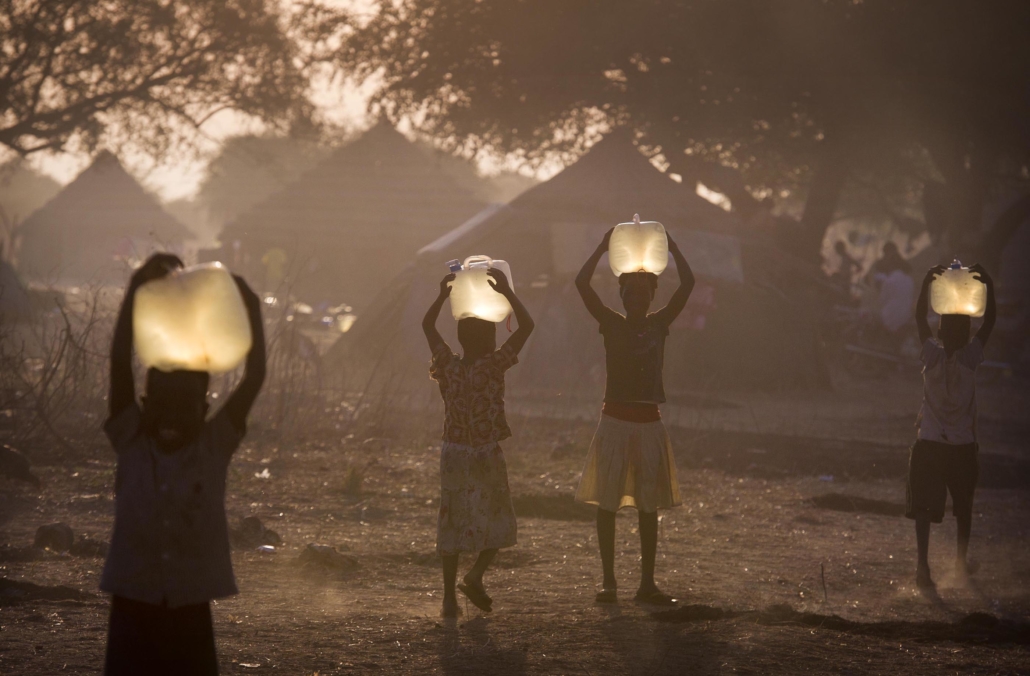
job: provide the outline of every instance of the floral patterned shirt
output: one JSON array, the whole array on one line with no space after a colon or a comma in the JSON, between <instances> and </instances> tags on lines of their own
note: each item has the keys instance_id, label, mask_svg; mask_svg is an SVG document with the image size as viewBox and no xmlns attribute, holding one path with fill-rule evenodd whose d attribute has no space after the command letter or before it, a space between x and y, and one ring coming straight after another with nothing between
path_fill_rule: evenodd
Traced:
<instances>
[{"instance_id":1,"label":"floral patterned shirt","mask_svg":"<svg viewBox=\"0 0 1030 676\"><path fill-rule=\"evenodd\" d=\"M507 344L467 365L444 344L433 355L429 376L438 382L445 407L445 415L443 441L470 446L478 446L501 441L511 436L511 431L506 421L504 407L504 373L518 362L517 353Z\"/></svg>"}]
</instances>

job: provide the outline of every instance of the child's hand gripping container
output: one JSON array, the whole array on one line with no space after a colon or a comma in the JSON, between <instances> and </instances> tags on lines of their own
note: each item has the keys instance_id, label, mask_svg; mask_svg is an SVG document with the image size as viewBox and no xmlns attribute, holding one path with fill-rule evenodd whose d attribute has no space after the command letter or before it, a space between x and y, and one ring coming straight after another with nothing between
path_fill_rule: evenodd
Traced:
<instances>
[{"instance_id":1,"label":"child's hand gripping container","mask_svg":"<svg viewBox=\"0 0 1030 676\"><path fill-rule=\"evenodd\" d=\"M608 253L610 266L616 276L626 273L647 272L660 275L668 265L668 239L663 225L655 221L639 221L639 214L635 214L633 222L620 223L614 228L609 241Z\"/></svg>"},{"instance_id":2,"label":"child's hand gripping container","mask_svg":"<svg viewBox=\"0 0 1030 676\"><path fill-rule=\"evenodd\" d=\"M474 317L497 323L503 321L512 311L511 305L505 297L490 286L487 270L493 268L503 272L510 286L514 288L509 264L502 260L494 260L487 256L477 255L466 258L462 269L455 273L455 279L451 284L450 303L453 317L457 320Z\"/></svg>"},{"instance_id":3,"label":"child's hand gripping container","mask_svg":"<svg viewBox=\"0 0 1030 676\"><path fill-rule=\"evenodd\" d=\"M144 284L136 291L133 309L133 328L136 351L144 366L157 368L162 371L186 370L216 373L230 371L241 363L252 346L252 335L248 315L239 290L230 272L220 263L215 262L175 271L162 278Z\"/></svg>"},{"instance_id":4,"label":"child's hand gripping container","mask_svg":"<svg viewBox=\"0 0 1030 676\"><path fill-rule=\"evenodd\" d=\"M930 300L933 311L940 315L967 315L973 317L983 317L986 307L986 285L974 278L976 273L961 265L961 261L955 260L950 267L932 282L930 289Z\"/></svg>"}]
</instances>

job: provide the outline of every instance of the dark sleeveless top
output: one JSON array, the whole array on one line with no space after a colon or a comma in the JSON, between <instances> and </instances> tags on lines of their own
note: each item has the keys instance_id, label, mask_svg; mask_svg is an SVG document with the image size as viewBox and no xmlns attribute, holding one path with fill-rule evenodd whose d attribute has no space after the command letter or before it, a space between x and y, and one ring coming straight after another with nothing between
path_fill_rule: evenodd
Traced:
<instances>
[{"instance_id":1,"label":"dark sleeveless top","mask_svg":"<svg viewBox=\"0 0 1030 676\"><path fill-rule=\"evenodd\" d=\"M599 329L604 339L607 375L604 402L650 402L658 404L665 402L665 397L662 374L663 368L665 340L669 333L669 327L660 314L652 313L639 323L631 323L622 315L607 307Z\"/></svg>"}]
</instances>

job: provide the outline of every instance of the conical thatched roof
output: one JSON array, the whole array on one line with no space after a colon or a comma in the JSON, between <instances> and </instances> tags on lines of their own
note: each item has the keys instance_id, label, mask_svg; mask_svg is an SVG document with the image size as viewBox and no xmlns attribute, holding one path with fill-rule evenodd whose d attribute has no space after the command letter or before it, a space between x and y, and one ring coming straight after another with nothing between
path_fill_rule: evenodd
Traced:
<instances>
[{"instance_id":1,"label":"conical thatched roof","mask_svg":"<svg viewBox=\"0 0 1030 676\"><path fill-rule=\"evenodd\" d=\"M142 188L112 153L105 151L97 156L91 165L52 199L26 219L19 229L21 244L18 260L21 273L35 278L80 280L92 278L109 279L125 272L126 264L123 259L142 258L152 250L174 248L190 237L189 232L163 209L155 197Z\"/></svg>"},{"instance_id":2,"label":"conical thatched roof","mask_svg":"<svg viewBox=\"0 0 1030 676\"><path fill-rule=\"evenodd\" d=\"M222 244L230 247L239 241L254 266L270 248L282 248L289 258L290 275L295 277L297 287L312 300L344 301L359 307L370 301L384 281L394 277L419 248L468 219L484 205L440 169L431 154L413 143L387 124L381 122L356 140L337 151L304 176L228 224L221 235ZM262 274L258 266L251 274Z\"/></svg>"}]
</instances>

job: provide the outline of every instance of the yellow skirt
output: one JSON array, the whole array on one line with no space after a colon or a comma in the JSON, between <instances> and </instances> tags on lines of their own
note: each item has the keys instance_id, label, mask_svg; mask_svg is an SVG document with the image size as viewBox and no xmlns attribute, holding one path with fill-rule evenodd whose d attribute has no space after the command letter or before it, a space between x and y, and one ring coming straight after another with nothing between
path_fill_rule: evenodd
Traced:
<instances>
[{"instance_id":1,"label":"yellow skirt","mask_svg":"<svg viewBox=\"0 0 1030 676\"><path fill-rule=\"evenodd\" d=\"M626 422L603 414L590 446L584 471L576 496L576 501L597 505L603 510L615 512L624 507L633 507L645 513L680 505L681 501L675 463L668 434L662 421L643 423Z\"/></svg>"}]
</instances>

